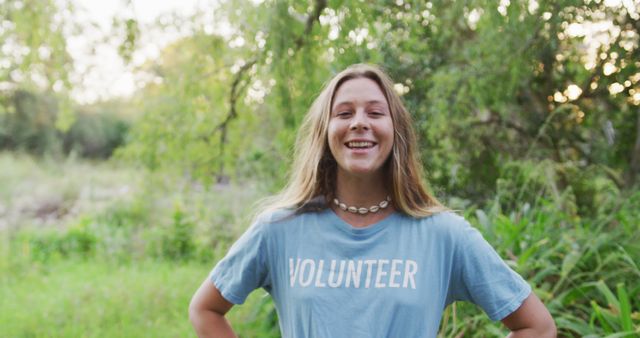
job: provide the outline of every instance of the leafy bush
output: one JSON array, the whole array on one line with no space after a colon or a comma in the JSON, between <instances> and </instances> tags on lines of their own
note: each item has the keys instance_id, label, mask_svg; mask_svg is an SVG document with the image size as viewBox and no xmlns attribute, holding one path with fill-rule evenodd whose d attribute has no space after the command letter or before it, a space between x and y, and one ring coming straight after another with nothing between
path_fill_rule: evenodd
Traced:
<instances>
[{"instance_id":1,"label":"leafy bush","mask_svg":"<svg viewBox=\"0 0 640 338\"><path fill-rule=\"evenodd\" d=\"M75 257L88 258L95 253L95 250L98 239L95 235L89 228L90 219L84 218L63 232L54 230L45 231L41 230L32 232L28 232L21 234L24 243L27 243L27 251L31 259L36 261L45 262L51 259Z\"/></svg>"},{"instance_id":2,"label":"leafy bush","mask_svg":"<svg viewBox=\"0 0 640 338\"><path fill-rule=\"evenodd\" d=\"M500 168L500 176L496 182L497 192L495 199L499 201L499 207L507 213L517 210L525 203L531 205L535 204L541 199L551 201L565 212L571 215L577 215L585 217L596 217L601 214L611 212L620 198L621 192L617 185L617 178L604 168L597 166L585 166L581 167L572 162L562 163L557 163L550 161L543 161L536 163L528 161L510 161Z\"/></svg>"},{"instance_id":3,"label":"leafy bush","mask_svg":"<svg viewBox=\"0 0 640 338\"><path fill-rule=\"evenodd\" d=\"M151 200L143 197L144 196L133 196L135 197L125 200L114 201L105 211L96 216L96 220L104 226L114 228L132 228L143 227L149 224L150 219L154 211L151 205L150 206Z\"/></svg>"},{"instance_id":4,"label":"leafy bush","mask_svg":"<svg viewBox=\"0 0 640 338\"><path fill-rule=\"evenodd\" d=\"M618 200L607 213L602 212L590 217L579 217L565 210L553 201L540 197L534 205L523 203L520 208L506 215L501 211L499 201L486 211L479 209L467 216L493 245L504 259L531 284L537 294L547 306L555 319L561 337L596 337L615 334L619 337L637 335L640 331L640 289L635 281L640 277L640 234L638 227L640 216L637 206L640 201L640 191ZM501 325L491 322L474 306L462 303L448 309L441 329L448 336L456 336L464 332L472 332L479 336L506 335Z\"/></svg>"},{"instance_id":5,"label":"leafy bush","mask_svg":"<svg viewBox=\"0 0 640 338\"><path fill-rule=\"evenodd\" d=\"M37 93L25 90L18 90L10 96L12 103L9 110L0 113L0 149L16 150L38 155L50 155L57 156L74 152L83 157L92 158L109 158L114 150L124 142L129 129L129 122L114 112L105 104L104 111L95 112L75 111L75 122L65 132L56 126L58 114L58 102L56 98L48 94Z\"/></svg>"},{"instance_id":6,"label":"leafy bush","mask_svg":"<svg viewBox=\"0 0 640 338\"><path fill-rule=\"evenodd\" d=\"M185 260L191 258L195 251L195 247L193 239L194 224L189 220L180 206L176 205L173 213L172 222L167 230L164 234L162 244L162 252L164 257L173 260Z\"/></svg>"},{"instance_id":7,"label":"leafy bush","mask_svg":"<svg viewBox=\"0 0 640 338\"><path fill-rule=\"evenodd\" d=\"M129 127L129 123L113 114L101 113L92 114L86 113L79 113L75 122L64 136L64 147L65 153L75 152L83 157L90 158L109 158L115 149L124 143Z\"/></svg>"},{"instance_id":8,"label":"leafy bush","mask_svg":"<svg viewBox=\"0 0 640 338\"><path fill-rule=\"evenodd\" d=\"M60 153L62 143L60 137L60 133L55 126L58 110L57 101L51 96L32 92L24 90L17 90L11 96L12 103L8 111L0 114L0 149L6 149L23 151L39 155L52 154L56 155Z\"/></svg>"}]
</instances>

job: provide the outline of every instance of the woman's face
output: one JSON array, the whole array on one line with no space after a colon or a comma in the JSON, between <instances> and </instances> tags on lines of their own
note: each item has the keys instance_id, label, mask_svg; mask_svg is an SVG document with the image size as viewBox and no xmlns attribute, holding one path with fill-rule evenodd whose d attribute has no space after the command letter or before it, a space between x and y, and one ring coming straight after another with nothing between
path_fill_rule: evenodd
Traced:
<instances>
[{"instance_id":1,"label":"woman's face","mask_svg":"<svg viewBox=\"0 0 640 338\"><path fill-rule=\"evenodd\" d=\"M328 141L331 152L338 164L338 169L342 174L359 175L377 175L382 174L383 166L391 152L394 140L394 131L388 103L385 96L376 82L367 78L355 78L342 83L336 92L333 101L328 129Z\"/></svg>"}]
</instances>

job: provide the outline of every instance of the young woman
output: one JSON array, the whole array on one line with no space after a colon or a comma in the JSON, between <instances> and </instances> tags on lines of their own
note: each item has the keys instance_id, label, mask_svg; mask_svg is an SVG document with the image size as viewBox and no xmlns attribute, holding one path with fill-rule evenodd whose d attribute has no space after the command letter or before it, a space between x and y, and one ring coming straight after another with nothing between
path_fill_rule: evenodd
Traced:
<instances>
[{"instance_id":1,"label":"young woman","mask_svg":"<svg viewBox=\"0 0 640 338\"><path fill-rule=\"evenodd\" d=\"M190 319L199 337L236 337L224 316L234 304L241 304L252 290L262 287L273 296L283 337L368 337L436 337L443 310L455 300L470 301L478 305L494 320L501 320L512 332L511 337L555 337L555 327L550 314L525 281L508 267L479 233L461 217L447 210L425 189L411 118L393 88L393 82L376 66L357 64L347 68L332 79L312 105L299 131L292 174L289 184L234 245L199 288L190 304Z\"/></svg>"}]
</instances>

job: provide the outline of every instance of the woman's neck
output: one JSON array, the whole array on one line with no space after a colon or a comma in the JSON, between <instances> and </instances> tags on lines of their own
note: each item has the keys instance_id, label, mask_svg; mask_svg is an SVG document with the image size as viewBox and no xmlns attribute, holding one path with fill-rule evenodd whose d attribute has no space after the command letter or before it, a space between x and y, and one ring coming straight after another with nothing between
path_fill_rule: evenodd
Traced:
<instances>
[{"instance_id":1,"label":"woman's neck","mask_svg":"<svg viewBox=\"0 0 640 338\"><path fill-rule=\"evenodd\" d=\"M344 203L348 206L363 207L367 208L376 205L385 200L390 194L385 184L384 176L380 175L376 177L347 175L338 171L336 178L335 198L338 198L340 202ZM371 212L364 214L354 213L346 211L335 205L333 201L328 201L331 209L342 219L347 223L354 227L365 227L378 222L390 215L395 210L392 201L387 208L380 209L376 212Z\"/></svg>"},{"instance_id":2,"label":"woman's neck","mask_svg":"<svg viewBox=\"0 0 640 338\"><path fill-rule=\"evenodd\" d=\"M344 173L338 170L336 177L335 197L341 202L349 206L364 207L368 207L379 204L381 201L385 200L388 195L390 195L385 183L384 177L380 174L376 175L351 175Z\"/></svg>"}]
</instances>

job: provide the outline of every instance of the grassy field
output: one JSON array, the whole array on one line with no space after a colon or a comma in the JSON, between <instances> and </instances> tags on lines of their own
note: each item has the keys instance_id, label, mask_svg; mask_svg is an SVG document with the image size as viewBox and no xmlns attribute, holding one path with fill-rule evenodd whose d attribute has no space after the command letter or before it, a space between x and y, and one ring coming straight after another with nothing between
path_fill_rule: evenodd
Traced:
<instances>
[{"instance_id":1,"label":"grassy field","mask_svg":"<svg viewBox=\"0 0 640 338\"><path fill-rule=\"evenodd\" d=\"M248 205L257 198L256 190L220 187L205 191L200 187L174 181L165 176L146 175L133 169L107 163L35 160L31 157L0 153L0 229L0 337L196 337L188 320L187 308L190 298L235 237L244 229L247 212L236 205ZM275 317L270 299L259 291L252 293L245 306L233 308L228 317L238 332L245 337L263 337L278 336L274 326Z\"/></svg>"},{"instance_id":2,"label":"grassy field","mask_svg":"<svg viewBox=\"0 0 640 338\"><path fill-rule=\"evenodd\" d=\"M9 275L4 270L0 288L0 329L2 337L195 337L187 316L187 309L190 298L210 269L208 265L203 264L151 261L122 264L92 260L71 259L45 264L33 265L19 272L15 270ZM248 336L260 336L265 331L261 324L268 313L254 312L265 299L261 292L255 292L248 301L248 306L233 308L229 315L230 320L238 330Z\"/></svg>"},{"instance_id":3,"label":"grassy field","mask_svg":"<svg viewBox=\"0 0 640 338\"><path fill-rule=\"evenodd\" d=\"M247 226L252 212L251 206L264 192L256 185L216 185L207 189L176 174L152 174L111 163L41 160L5 153L0 155L0 320L0 337L195 337L188 320L187 307L190 297L218 260ZM561 337L640 337L640 267L640 192L623 193L609 189L597 194L599 209L588 216L580 215L570 195L562 191L556 201L540 197L531 204L521 203L513 210L501 210L499 201L481 209L471 205L464 208L466 217L478 228L507 262L529 282L554 316ZM234 307L228 317L241 337L279 337L276 317L270 298L262 291L255 291L244 306ZM507 335L501 325L492 322L475 306L460 302L446 310L439 337L497 337Z\"/></svg>"},{"instance_id":4,"label":"grassy field","mask_svg":"<svg viewBox=\"0 0 640 338\"><path fill-rule=\"evenodd\" d=\"M2 278L0 297L4 300L1 307L0 324L4 335L8 337L132 337L142 335L156 337L182 337L189 336L191 329L186 316L189 297L208 268L201 265L187 264L170 264L162 262L139 262L135 264L120 265L86 260L67 260L48 264L42 264Z\"/></svg>"}]
</instances>

